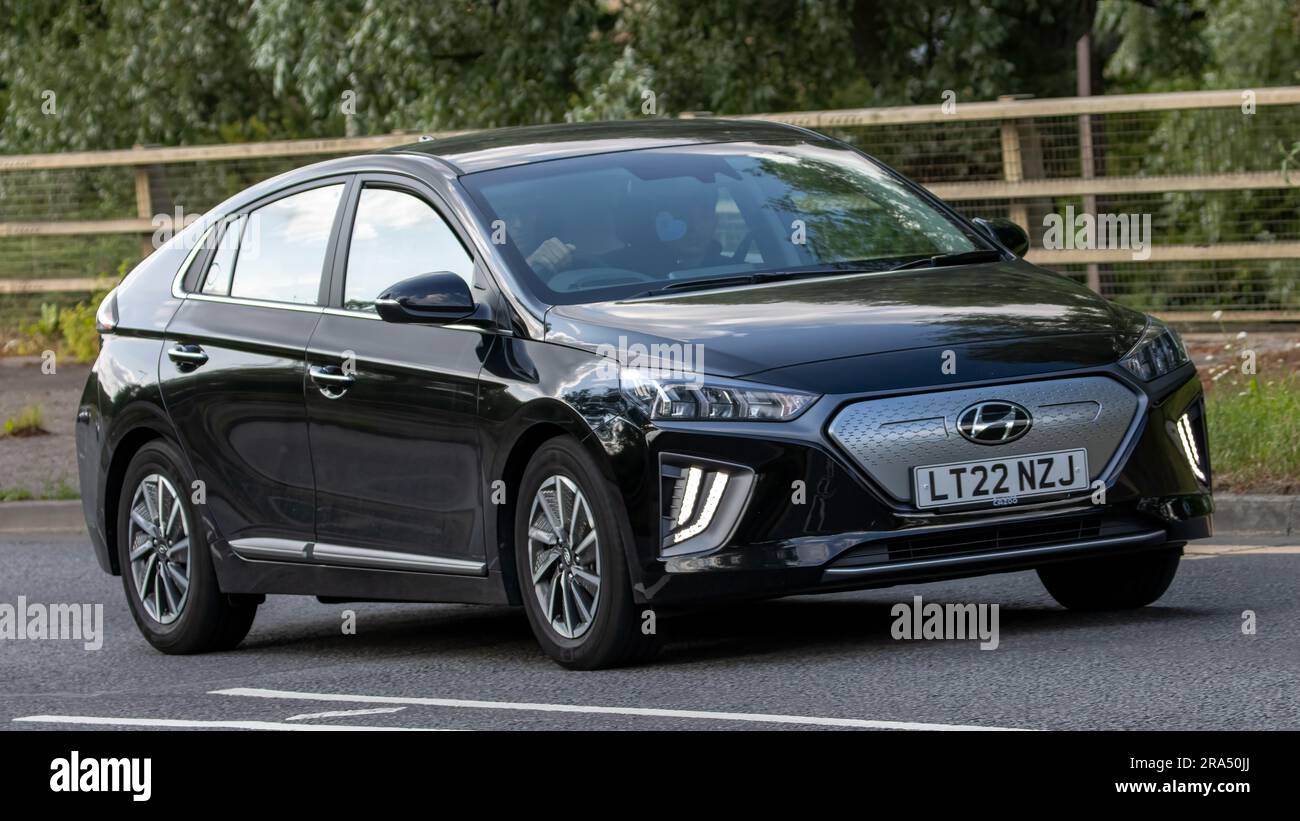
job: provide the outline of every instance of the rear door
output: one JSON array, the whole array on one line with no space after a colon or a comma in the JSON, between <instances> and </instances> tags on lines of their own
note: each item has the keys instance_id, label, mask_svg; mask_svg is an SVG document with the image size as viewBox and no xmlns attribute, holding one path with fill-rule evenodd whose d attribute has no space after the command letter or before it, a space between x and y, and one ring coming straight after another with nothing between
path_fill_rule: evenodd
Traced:
<instances>
[{"instance_id":1,"label":"rear door","mask_svg":"<svg viewBox=\"0 0 1300 821\"><path fill-rule=\"evenodd\" d=\"M434 191L408 178L376 174L358 176L341 229L332 300L312 335L307 355L309 374L306 396L317 503L315 557L320 561L455 574L482 575L485 556L481 510L482 471L477 426L478 377L485 357L495 340L495 331L470 327L388 323L379 318L372 301L392 284L418 274L448 270L467 278L477 301L491 298L482 281L477 282L470 246Z\"/></svg>"},{"instance_id":2,"label":"rear door","mask_svg":"<svg viewBox=\"0 0 1300 821\"><path fill-rule=\"evenodd\" d=\"M203 265L186 277L188 293L167 330L160 372L165 403L202 488L206 506L223 536L232 542L251 540L299 552L313 537L315 500L304 401L305 349L323 311L327 265L332 261L336 231L350 177L334 177L287 189L260 201L218 227Z\"/></svg>"}]
</instances>

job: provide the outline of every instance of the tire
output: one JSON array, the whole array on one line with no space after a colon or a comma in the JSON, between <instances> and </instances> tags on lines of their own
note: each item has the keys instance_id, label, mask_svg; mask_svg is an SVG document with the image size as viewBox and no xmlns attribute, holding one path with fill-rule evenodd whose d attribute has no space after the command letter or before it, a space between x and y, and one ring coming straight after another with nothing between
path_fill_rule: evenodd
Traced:
<instances>
[{"instance_id":1,"label":"tire","mask_svg":"<svg viewBox=\"0 0 1300 821\"><path fill-rule=\"evenodd\" d=\"M519 590L532 631L543 651L558 663L570 669L593 670L627 665L648 659L657 651L656 637L642 633L640 613L634 600L627 566L626 515L620 496L576 440L566 436L546 441L533 456L523 474L515 510L514 543ZM534 560L544 573L534 584ZM598 577L596 589L592 592L590 576ZM553 506L558 488L560 511ZM558 537L553 522L562 520ZM550 543L538 535L556 540Z\"/></svg>"},{"instance_id":2,"label":"tire","mask_svg":"<svg viewBox=\"0 0 1300 821\"><path fill-rule=\"evenodd\" d=\"M1182 544L1160 550L1127 556L1089 559L1050 565L1037 570L1040 579L1051 596L1061 605L1071 610L1096 611L1135 609L1151 604L1160 598L1169 587L1179 567Z\"/></svg>"},{"instance_id":3,"label":"tire","mask_svg":"<svg viewBox=\"0 0 1300 821\"><path fill-rule=\"evenodd\" d=\"M154 440L143 446L130 463L123 480L117 517L117 550L124 590L133 617L141 633L156 649L169 654L189 654L234 648L247 635L256 614L257 603L230 597L220 591L205 534L190 499L191 482L178 449L166 440ZM158 516L154 515L160 497L165 539L156 541ZM139 517L154 527L152 533L142 526ZM134 564L131 553L139 554ZM140 515L133 521L133 509Z\"/></svg>"}]
</instances>

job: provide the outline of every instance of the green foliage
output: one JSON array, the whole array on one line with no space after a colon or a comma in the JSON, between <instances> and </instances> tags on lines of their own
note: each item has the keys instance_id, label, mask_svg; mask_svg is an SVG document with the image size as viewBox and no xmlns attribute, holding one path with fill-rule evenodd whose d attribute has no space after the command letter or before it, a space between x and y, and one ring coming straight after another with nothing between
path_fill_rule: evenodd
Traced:
<instances>
[{"instance_id":1,"label":"green foliage","mask_svg":"<svg viewBox=\"0 0 1300 821\"><path fill-rule=\"evenodd\" d=\"M0 487L0 502L24 501L33 500L72 500L80 498L79 488L65 478L57 481L44 483L42 490L34 493L31 489L21 486L6 486Z\"/></svg>"},{"instance_id":2,"label":"green foliage","mask_svg":"<svg viewBox=\"0 0 1300 821\"><path fill-rule=\"evenodd\" d=\"M31 500L35 498L34 494L28 489L24 487L0 487L0 502L25 501Z\"/></svg>"},{"instance_id":3,"label":"green foliage","mask_svg":"<svg viewBox=\"0 0 1300 821\"><path fill-rule=\"evenodd\" d=\"M180 0L134 0L130 2L11 0L6 5L5 26L0 29L0 75L5 76L9 100L0 134L0 151L50 151L127 147L135 143L173 144L214 140L220 127L255 116L282 121L288 131L301 129L306 123L293 120L294 107L265 93L263 78L246 70L251 58L246 36L248 3ZM54 92L52 111L47 104L47 92Z\"/></svg>"},{"instance_id":4,"label":"green foliage","mask_svg":"<svg viewBox=\"0 0 1300 821\"><path fill-rule=\"evenodd\" d=\"M109 290L92 293L90 298L62 311L59 317L59 329L61 336L61 353L76 362L91 362L97 357L100 345L100 337L95 325L95 318L99 306L108 295ZM118 281L126 275L128 262L124 260L118 267Z\"/></svg>"},{"instance_id":5,"label":"green foliage","mask_svg":"<svg viewBox=\"0 0 1300 821\"><path fill-rule=\"evenodd\" d=\"M108 292L103 290L92 294L89 299L61 307L58 303L42 302L39 307L39 318L29 323L19 323L19 336L14 351L21 355L34 355L50 349L77 362L91 362L97 356L99 348L99 336L94 324L96 311Z\"/></svg>"},{"instance_id":6,"label":"green foliage","mask_svg":"<svg viewBox=\"0 0 1300 821\"><path fill-rule=\"evenodd\" d=\"M64 353L77 362L92 362L98 354L100 339L95 327L95 313L105 294L98 294L88 302L83 302L63 311L59 319L59 326L62 337Z\"/></svg>"},{"instance_id":7,"label":"green foliage","mask_svg":"<svg viewBox=\"0 0 1300 821\"><path fill-rule=\"evenodd\" d=\"M1300 0L1098 0L1018 0L882 2L875 0L569 0L402 4L377 0L339 0L307 6L298 0L7 0L0 37L0 153L128 147L135 143L167 145L495 126L642 115L643 92L652 91L660 115L696 110L732 113L889 104L939 103L946 89L965 102L1014 92L1055 97L1074 93L1075 42L1091 30L1109 91L1290 84L1300 81Z\"/></svg>"},{"instance_id":8,"label":"green foliage","mask_svg":"<svg viewBox=\"0 0 1300 821\"><path fill-rule=\"evenodd\" d=\"M1246 88L1300 83L1300 3L1295 0L1168 0L1143 4L1129 0L1102 0L1098 3L1097 29L1108 41L1113 51L1107 64L1107 78L1116 91L1144 92L1201 88Z\"/></svg>"},{"instance_id":9,"label":"green foliage","mask_svg":"<svg viewBox=\"0 0 1300 821\"><path fill-rule=\"evenodd\" d=\"M854 68L848 3L831 0L752 0L743 4L722 0L697 0L693 2L656 2L633 0L622 5L607 37L596 39L579 60L578 81L582 100L597 104L603 96L631 106L634 114L641 117L642 89L653 91L659 114L704 110L723 113L797 109L824 106ZM625 114L615 106L610 113Z\"/></svg>"},{"instance_id":10,"label":"green foliage","mask_svg":"<svg viewBox=\"0 0 1300 821\"><path fill-rule=\"evenodd\" d=\"M20 323L19 328L20 338L16 347L16 352L21 355L31 355L57 348L60 331L59 319L61 308L57 303L42 302L39 306L37 319L29 323Z\"/></svg>"},{"instance_id":11,"label":"green foliage","mask_svg":"<svg viewBox=\"0 0 1300 821\"><path fill-rule=\"evenodd\" d=\"M15 437L21 437L43 435L49 433L44 427L44 415L43 408L39 405L31 405L24 408L18 415L8 418L4 423L3 430L4 436Z\"/></svg>"},{"instance_id":12,"label":"green foliage","mask_svg":"<svg viewBox=\"0 0 1300 821\"><path fill-rule=\"evenodd\" d=\"M59 328L59 308L57 304L49 303L41 303L38 320L23 327L23 331L31 336L50 337L57 333Z\"/></svg>"},{"instance_id":13,"label":"green foliage","mask_svg":"<svg viewBox=\"0 0 1300 821\"><path fill-rule=\"evenodd\" d=\"M343 132L345 92L354 93L353 131L370 134L397 128L435 129L496 126L561 120L576 89L574 68L601 26L608 26L604 4L591 0L537 3L515 0L481 3L399 4L349 1L318 5L310 15L303 15L301 3L290 0L259 0L253 3L248 39L252 52L252 67L268 78L273 93L301 101L316 123L327 122L334 133Z\"/></svg>"},{"instance_id":14,"label":"green foliage","mask_svg":"<svg viewBox=\"0 0 1300 821\"><path fill-rule=\"evenodd\" d=\"M1281 165L1282 172L1285 180L1289 183L1291 171L1298 165L1300 165L1300 141L1296 141L1288 153L1283 146L1283 157Z\"/></svg>"},{"instance_id":15,"label":"green foliage","mask_svg":"<svg viewBox=\"0 0 1300 821\"><path fill-rule=\"evenodd\" d=\"M80 498L80 491L76 485L64 477L56 481L45 483L39 498L47 500L72 500Z\"/></svg>"}]
</instances>

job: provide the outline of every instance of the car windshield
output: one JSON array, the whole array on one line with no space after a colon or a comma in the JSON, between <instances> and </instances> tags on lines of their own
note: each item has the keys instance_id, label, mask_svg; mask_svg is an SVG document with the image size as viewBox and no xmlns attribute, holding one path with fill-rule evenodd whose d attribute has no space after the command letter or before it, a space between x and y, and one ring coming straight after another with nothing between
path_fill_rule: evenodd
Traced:
<instances>
[{"instance_id":1,"label":"car windshield","mask_svg":"<svg viewBox=\"0 0 1300 821\"><path fill-rule=\"evenodd\" d=\"M625 298L665 288L689 288L693 280L755 281L768 274L882 269L901 259L966 252L991 247L868 158L832 142L732 143L622 152L557 160L468 174L460 179L479 208L484 227L519 279L539 300L551 304L577 304Z\"/></svg>"}]
</instances>

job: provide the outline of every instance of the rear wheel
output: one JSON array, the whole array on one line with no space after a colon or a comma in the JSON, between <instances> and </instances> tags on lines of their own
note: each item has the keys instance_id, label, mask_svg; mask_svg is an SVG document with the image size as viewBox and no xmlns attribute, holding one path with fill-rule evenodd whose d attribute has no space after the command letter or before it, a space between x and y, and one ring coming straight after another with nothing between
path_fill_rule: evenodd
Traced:
<instances>
[{"instance_id":1,"label":"rear wheel","mask_svg":"<svg viewBox=\"0 0 1300 821\"><path fill-rule=\"evenodd\" d=\"M250 630L258 605L249 601L233 599L220 592L205 536L187 492L190 487L179 452L169 443L157 439L140 448L125 473L117 518L117 547L124 588L133 617L145 638L156 648L166 653L183 654L234 648Z\"/></svg>"},{"instance_id":2,"label":"rear wheel","mask_svg":"<svg viewBox=\"0 0 1300 821\"><path fill-rule=\"evenodd\" d=\"M1075 610L1092 611L1134 609L1148 605L1159 599L1169 587L1178 569L1182 550L1181 545L1127 556L1086 559L1051 565L1037 569L1038 575L1050 595L1062 606Z\"/></svg>"},{"instance_id":3,"label":"rear wheel","mask_svg":"<svg viewBox=\"0 0 1300 821\"><path fill-rule=\"evenodd\" d=\"M515 518L515 556L521 596L532 630L543 650L556 662L573 669L599 669L632 663L649 657L655 650L654 636L643 634L627 568L625 540L619 517L624 515L620 498L601 475L595 463L575 440L565 437L547 441L533 457L523 475Z\"/></svg>"}]
</instances>

